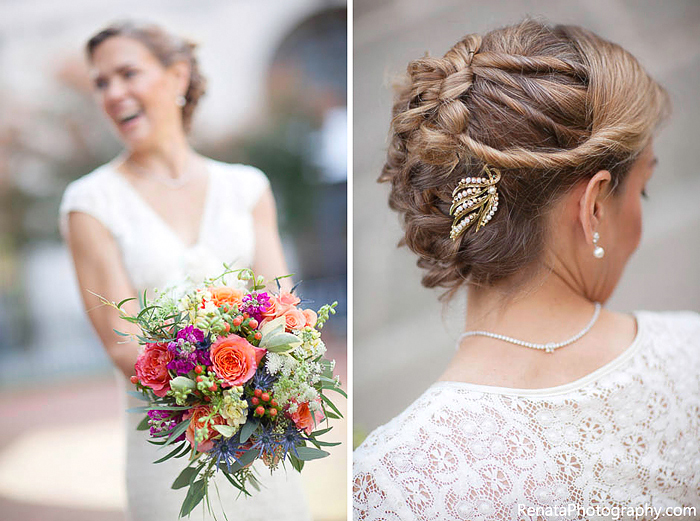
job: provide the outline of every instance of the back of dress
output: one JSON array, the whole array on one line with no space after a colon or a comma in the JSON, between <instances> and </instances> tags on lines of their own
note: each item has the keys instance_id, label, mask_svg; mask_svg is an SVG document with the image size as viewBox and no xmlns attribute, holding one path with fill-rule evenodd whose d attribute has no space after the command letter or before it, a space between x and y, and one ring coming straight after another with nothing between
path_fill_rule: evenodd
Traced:
<instances>
[{"instance_id":1,"label":"back of dress","mask_svg":"<svg viewBox=\"0 0 700 521\"><path fill-rule=\"evenodd\" d=\"M204 278L219 275L223 270L223 262L238 268L251 267L253 262L255 239L252 212L260 196L269 184L264 174L254 167L228 164L208 159L209 183L198 238L193 245L184 244L174 231L145 201L127 180L109 163L72 183L65 191L60 209L60 226L62 234L66 237L69 212L87 213L99 220L113 236L120 249L124 266L135 290L140 294L145 290L152 294L153 289L200 283ZM147 441L147 432L135 430L143 415L125 413L127 448L127 481L128 513L132 521L159 521L176 520L187 489L171 490L170 486L186 463L181 459L171 459L155 465L152 462L166 454ZM239 520L259 520L277 518L306 520L310 517L298 473L281 469L271 476L267 467L256 461L262 488L250 498L242 497L221 475L215 480L227 517ZM139 400L125 393L134 386L117 370L120 392L124 398L123 409L144 405ZM218 518L222 518L215 487L210 487L211 499Z\"/></svg>"},{"instance_id":2,"label":"back of dress","mask_svg":"<svg viewBox=\"0 0 700 521\"><path fill-rule=\"evenodd\" d=\"M634 343L616 359L583 378L562 386L545 389L511 389L456 382L437 382L399 416L373 432L354 453L354 496L355 518L360 521L552 519L657 519L651 508L695 507L695 511L675 512L673 519L698 519L700 509L700 315L688 312L670 313L637 312L638 332ZM632 510L646 504L649 508L644 515Z\"/></svg>"}]
</instances>

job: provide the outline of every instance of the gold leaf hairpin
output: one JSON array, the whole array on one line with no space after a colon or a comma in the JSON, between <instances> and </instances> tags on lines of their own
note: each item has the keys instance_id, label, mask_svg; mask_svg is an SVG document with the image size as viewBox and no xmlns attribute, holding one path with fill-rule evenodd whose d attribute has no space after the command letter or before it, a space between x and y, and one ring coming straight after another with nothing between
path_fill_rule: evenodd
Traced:
<instances>
[{"instance_id":1,"label":"gold leaf hairpin","mask_svg":"<svg viewBox=\"0 0 700 521\"><path fill-rule=\"evenodd\" d=\"M475 233L491 220L498 207L498 194L496 185L502 176L497 169L490 168L485 164L479 177L468 177L462 179L452 193L453 201L449 214L454 217L450 235L451 240L459 238L465 230L477 222Z\"/></svg>"}]
</instances>

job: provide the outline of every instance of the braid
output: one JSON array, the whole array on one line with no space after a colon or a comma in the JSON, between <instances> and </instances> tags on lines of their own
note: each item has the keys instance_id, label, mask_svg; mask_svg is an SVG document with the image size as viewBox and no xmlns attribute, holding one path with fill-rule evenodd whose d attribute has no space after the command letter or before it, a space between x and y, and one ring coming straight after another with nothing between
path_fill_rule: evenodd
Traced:
<instances>
[{"instance_id":1,"label":"braid","mask_svg":"<svg viewBox=\"0 0 700 521\"><path fill-rule=\"evenodd\" d=\"M571 26L550 27L528 18L519 24L495 30L483 36L468 34L440 58L427 56L408 63L406 83L397 91L386 162L379 180L391 183L389 206L402 215L405 234L401 242L419 255L418 265L426 269L422 283L428 287L443 286L451 294L465 281L488 285L518 272L540 258L545 243L545 213L558 195L602 169L610 170L614 186L618 186L631 165L669 109L668 95L625 50L583 29ZM479 234L465 233L457 242L449 239L451 191L461 177L476 176L485 163L502 171L499 187L502 208Z\"/></svg>"}]
</instances>

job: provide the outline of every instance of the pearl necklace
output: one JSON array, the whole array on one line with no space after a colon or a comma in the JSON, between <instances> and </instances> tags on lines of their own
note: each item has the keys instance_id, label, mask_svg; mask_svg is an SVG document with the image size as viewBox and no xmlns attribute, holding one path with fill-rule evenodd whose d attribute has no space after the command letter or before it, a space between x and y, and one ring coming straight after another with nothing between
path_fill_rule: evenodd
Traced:
<instances>
[{"instance_id":1,"label":"pearl necklace","mask_svg":"<svg viewBox=\"0 0 700 521\"><path fill-rule=\"evenodd\" d=\"M124 157L121 161L120 165L131 169L144 176L152 179L164 185L173 190L176 190L184 187L193 177L191 172L174 179L167 177L156 175L132 161L132 162L127 163L128 159Z\"/></svg>"},{"instance_id":2,"label":"pearl necklace","mask_svg":"<svg viewBox=\"0 0 700 521\"><path fill-rule=\"evenodd\" d=\"M502 335L485 331L469 331L462 334L457 341L457 349L462 340L467 337L479 335L489 337L518 345L535 349L542 350L548 353L552 353L556 349L573 343L588 333L598 319L601 307L600 303L596 302L593 316L587 326L578 333L567 340L556 343L551 342L546 344L539 344L523 341Z\"/></svg>"}]
</instances>

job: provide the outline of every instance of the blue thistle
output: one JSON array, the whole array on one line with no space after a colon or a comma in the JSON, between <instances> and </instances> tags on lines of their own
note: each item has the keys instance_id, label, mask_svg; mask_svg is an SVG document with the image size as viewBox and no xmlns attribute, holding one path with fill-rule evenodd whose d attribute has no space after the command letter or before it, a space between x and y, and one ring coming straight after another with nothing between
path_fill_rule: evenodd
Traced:
<instances>
[{"instance_id":1,"label":"blue thistle","mask_svg":"<svg viewBox=\"0 0 700 521\"><path fill-rule=\"evenodd\" d=\"M231 472L231 466L238 461L236 454L242 450L243 444L240 443L239 433L237 433L230 438L222 438L214 441L214 446L210 452L211 455L215 460L216 467L222 470L225 468L221 465L225 463L227 472Z\"/></svg>"},{"instance_id":2,"label":"blue thistle","mask_svg":"<svg viewBox=\"0 0 700 521\"><path fill-rule=\"evenodd\" d=\"M282 459L286 458L288 453L292 453L296 456L299 456L295 447L302 445L303 441L307 439L302 434L292 423L289 423L286 428L284 433L281 435L280 446L282 447L283 453Z\"/></svg>"},{"instance_id":3,"label":"blue thistle","mask_svg":"<svg viewBox=\"0 0 700 521\"><path fill-rule=\"evenodd\" d=\"M268 425L263 425L261 433L251 448L259 451L259 457L264 453L275 454L277 449L281 446L279 435L273 432L273 428Z\"/></svg>"},{"instance_id":4,"label":"blue thistle","mask_svg":"<svg viewBox=\"0 0 700 521\"><path fill-rule=\"evenodd\" d=\"M271 389L273 385L277 380L279 376L270 375L262 363L258 368L251 382L253 389L258 389L267 390Z\"/></svg>"}]
</instances>

